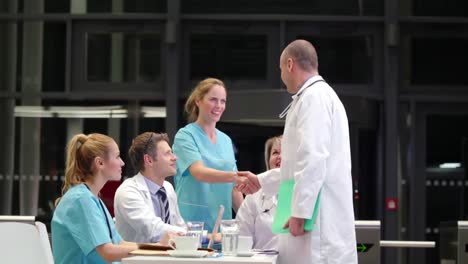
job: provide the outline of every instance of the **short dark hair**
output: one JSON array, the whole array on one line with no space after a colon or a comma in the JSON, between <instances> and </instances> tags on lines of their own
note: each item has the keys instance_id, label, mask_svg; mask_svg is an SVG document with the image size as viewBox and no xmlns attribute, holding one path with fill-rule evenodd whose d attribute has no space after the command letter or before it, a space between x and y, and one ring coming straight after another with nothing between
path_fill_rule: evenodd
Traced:
<instances>
[{"instance_id":1,"label":"short dark hair","mask_svg":"<svg viewBox=\"0 0 468 264\"><path fill-rule=\"evenodd\" d=\"M140 171L144 169L144 155L147 154L156 159L157 148L157 144L161 141L166 141L169 145L170 141L168 135L164 133L144 132L133 139L132 144L129 149L128 154L129 154L129 158L133 167L136 171Z\"/></svg>"}]
</instances>

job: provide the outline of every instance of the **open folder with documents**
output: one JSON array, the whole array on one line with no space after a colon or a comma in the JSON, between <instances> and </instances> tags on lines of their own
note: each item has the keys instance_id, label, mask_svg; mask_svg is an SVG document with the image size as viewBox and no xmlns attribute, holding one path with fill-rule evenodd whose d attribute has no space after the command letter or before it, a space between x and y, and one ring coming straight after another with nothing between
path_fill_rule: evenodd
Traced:
<instances>
[{"instance_id":1,"label":"open folder with documents","mask_svg":"<svg viewBox=\"0 0 468 264\"><path fill-rule=\"evenodd\" d=\"M283 181L280 184L278 200L277 208L272 226L272 232L275 234L285 233L289 233L289 228L283 230L283 226L284 226L291 216L291 205L292 199L295 183L294 179L291 180ZM306 219L304 225L304 230L309 231L313 230L317 215L320 202L320 191L319 191L312 216L310 219Z\"/></svg>"}]
</instances>

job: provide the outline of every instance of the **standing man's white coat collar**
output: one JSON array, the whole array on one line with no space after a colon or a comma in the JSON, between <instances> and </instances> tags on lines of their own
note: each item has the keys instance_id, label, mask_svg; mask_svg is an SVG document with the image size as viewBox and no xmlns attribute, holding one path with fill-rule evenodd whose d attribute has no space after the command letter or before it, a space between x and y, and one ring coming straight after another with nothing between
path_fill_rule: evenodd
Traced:
<instances>
[{"instance_id":1,"label":"standing man's white coat collar","mask_svg":"<svg viewBox=\"0 0 468 264\"><path fill-rule=\"evenodd\" d=\"M293 100L300 96L306 88L307 88L313 83L316 81L321 80L323 81L324 79L320 75L316 75L311 77L306 81L304 83L301 87L298 92L291 96Z\"/></svg>"}]
</instances>

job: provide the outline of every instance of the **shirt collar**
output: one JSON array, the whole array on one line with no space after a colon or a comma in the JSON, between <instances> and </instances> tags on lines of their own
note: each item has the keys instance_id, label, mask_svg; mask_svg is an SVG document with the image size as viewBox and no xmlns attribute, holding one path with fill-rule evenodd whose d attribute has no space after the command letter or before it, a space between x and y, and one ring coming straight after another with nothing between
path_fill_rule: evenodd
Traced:
<instances>
[{"instance_id":1,"label":"shirt collar","mask_svg":"<svg viewBox=\"0 0 468 264\"><path fill-rule=\"evenodd\" d=\"M149 190L151 194L156 194L158 191L162 187L150 180L145 177L143 177L148 187L148 191Z\"/></svg>"},{"instance_id":2,"label":"shirt collar","mask_svg":"<svg viewBox=\"0 0 468 264\"><path fill-rule=\"evenodd\" d=\"M291 96L293 100L297 98L309 85L318 80L323 80L323 77L319 75L316 75L309 78L309 79L304 82L304 83L298 91L298 92Z\"/></svg>"}]
</instances>

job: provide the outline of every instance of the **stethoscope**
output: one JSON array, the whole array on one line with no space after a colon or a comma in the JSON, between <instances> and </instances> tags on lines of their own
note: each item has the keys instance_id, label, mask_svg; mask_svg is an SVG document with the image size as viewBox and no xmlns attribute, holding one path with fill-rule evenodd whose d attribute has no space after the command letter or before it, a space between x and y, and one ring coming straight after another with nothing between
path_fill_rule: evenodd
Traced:
<instances>
[{"instance_id":1,"label":"stethoscope","mask_svg":"<svg viewBox=\"0 0 468 264\"><path fill-rule=\"evenodd\" d=\"M274 196L274 197L270 197L267 199L266 195L263 194L262 197L261 207L262 209L262 213L267 213L272 209L275 207L275 197L276 199L277 201L277 195Z\"/></svg>"},{"instance_id":2,"label":"stethoscope","mask_svg":"<svg viewBox=\"0 0 468 264\"><path fill-rule=\"evenodd\" d=\"M294 101L295 100L291 101L285 109L279 114L279 118L281 119L285 117L288 113ZM318 82L326 82L323 80L316 80L309 85L303 89L298 93L296 94L296 98L300 97L304 91L308 88L312 86Z\"/></svg>"}]
</instances>

